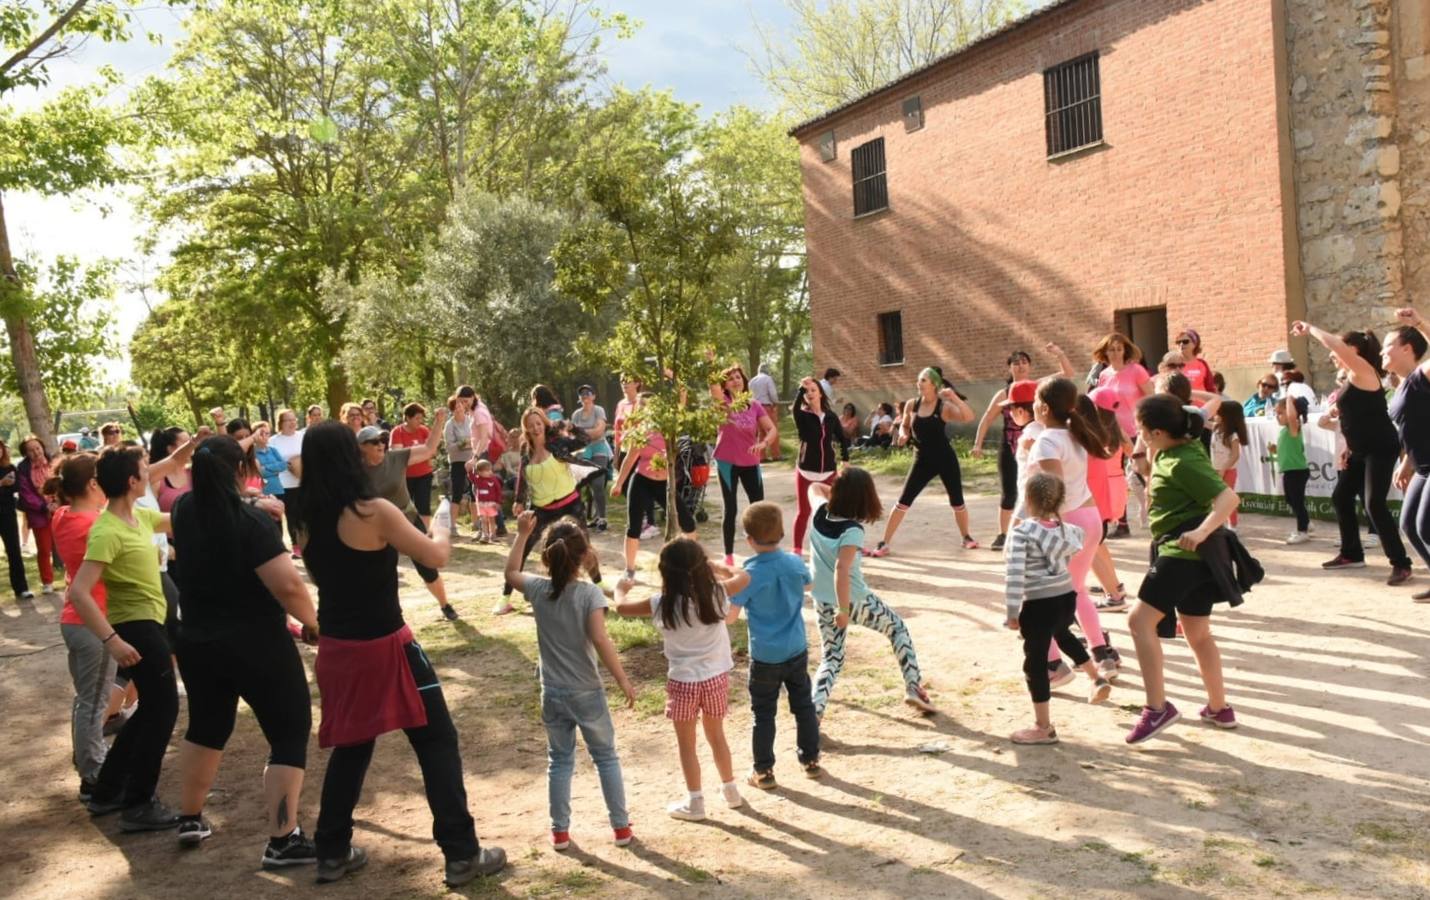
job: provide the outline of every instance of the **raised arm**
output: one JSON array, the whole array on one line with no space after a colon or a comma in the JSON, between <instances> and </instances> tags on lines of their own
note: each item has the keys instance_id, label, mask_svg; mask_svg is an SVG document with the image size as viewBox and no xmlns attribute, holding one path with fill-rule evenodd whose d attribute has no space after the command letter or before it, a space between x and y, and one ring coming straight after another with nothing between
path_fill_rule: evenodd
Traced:
<instances>
[{"instance_id":1,"label":"raised arm","mask_svg":"<svg viewBox=\"0 0 1430 900\"><path fill-rule=\"evenodd\" d=\"M535 512L523 511L517 517L517 534L509 551L504 571L505 581L515 589L524 591L526 576L521 570L524 550L534 531L536 520Z\"/></svg>"},{"instance_id":2,"label":"raised arm","mask_svg":"<svg viewBox=\"0 0 1430 900\"><path fill-rule=\"evenodd\" d=\"M433 536L429 536L408 520L404 512L388 501L380 499L369 502L369 509L374 512L381 537L399 552L417 562L434 569L440 569L446 565L450 557L449 533L447 529L436 529Z\"/></svg>"},{"instance_id":3,"label":"raised arm","mask_svg":"<svg viewBox=\"0 0 1430 900\"><path fill-rule=\"evenodd\" d=\"M1288 429L1292 435L1300 435L1302 424L1296 406L1294 397L1289 391L1283 399L1286 420Z\"/></svg>"},{"instance_id":4,"label":"raised arm","mask_svg":"<svg viewBox=\"0 0 1430 900\"><path fill-rule=\"evenodd\" d=\"M1397 319L1401 324L1416 328L1430 342L1430 324L1412 307L1408 307L1397 310ZM1430 356L1419 367L1424 374L1430 377Z\"/></svg>"},{"instance_id":5,"label":"raised arm","mask_svg":"<svg viewBox=\"0 0 1430 900\"><path fill-rule=\"evenodd\" d=\"M1062 376L1071 379L1076 379L1077 375L1071 360L1063 349L1056 342L1050 342L1043 348L1057 360Z\"/></svg>"},{"instance_id":6,"label":"raised arm","mask_svg":"<svg viewBox=\"0 0 1430 900\"><path fill-rule=\"evenodd\" d=\"M1312 336L1333 354L1340 365L1351 373L1351 384L1362 390L1380 390L1380 378L1374 366L1338 336L1304 321L1297 321L1292 323L1290 332L1292 336Z\"/></svg>"},{"instance_id":7,"label":"raised arm","mask_svg":"<svg viewBox=\"0 0 1430 900\"><path fill-rule=\"evenodd\" d=\"M434 415L433 425L429 430L428 438L425 444L409 448L409 454L408 465L416 465L430 460L435 457L442 438L447 411L444 407L439 407Z\"/></svg>"},{"instance_id":8,"label":"raised arm","mask_svg":"<svg viewBox=\"0 0 1430 900\"><path fill-rule=\"evenodd\" d=\"M147 471L151 486L161 483L163 479L180 470L189 463L199 443L196 439L191 439L175 449L168 457L148 467Z\"/></svg>"},{"instance_id":9,"label":"raised arm","mask_svg":"<svg viewBox=\"0 0 1430 900\"><path fill-rule=\"evenodd\" d=\"M1001 412L1001 404L1007 395L1007 389L1005 388L994 395L978 425L971 452L973 457L981 457L983 453L983 445L992 422Z\"/></svg>"}]
</instances>

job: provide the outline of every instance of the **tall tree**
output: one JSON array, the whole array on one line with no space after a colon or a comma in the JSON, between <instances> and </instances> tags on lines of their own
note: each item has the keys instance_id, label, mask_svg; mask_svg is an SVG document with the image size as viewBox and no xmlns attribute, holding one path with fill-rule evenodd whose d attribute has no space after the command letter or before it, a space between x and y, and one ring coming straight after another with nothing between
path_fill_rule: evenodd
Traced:
<instances>
[{"instance_id":1,"label":"tall tree","mask_svg":"<svg viewBox=\"0 0 1430 900\"><path fill-rule=\"evenodd\" d=\"M751 55L756 69L786 111L798 118L809 118L877 88L964 45L1020 15L1028 5L1022 0L781 0L793 24L786 35L771 27L758 25L761 45Z\"/></svg>"},{"instance_id":2,"label":"tall tree","mask_svg":"<svg viewBox=\"0 0 1430 900\"><path fill-rule=\"evenodd\" d=\"M25 262L15 264L22 290L15 299L30 329L37 368L43 373L46 398L62 407L72 406L91 399L99 386L97 361L115 352L108 301L112 299L114 265L108 261L85 267L74 257L60 256L41 272L33 272ZM0 368L0 388L8 393L21 394L17 368ZM0 342L9 343L7 335L0 337ZM14 358L7 345L5 352Z\"/></svg>"},{"instance_id":3,"label":"tall tree","mask_svg":"<svg viewBox=\"0 0 1430 900\"><path fill-rule=\"evenodd\" d=\"M14 258L4 203L5 193L31 191L44 195L66 195L113 185L122 178L122 170L112 155L113 148L130 136L127 120L100 105L100 86L70 88L33 111L19 113L8 107L16 90L37 88L48 83L50 64L73 54L88 40L115 41L128 37L129 3L110 0L41 0L35 3L6 2L0 8L0 315L4 320L15 387L21 398L30 428L53 452L55 448L50 410L33 321L35 293L28 288Z\"/></svg>"}]
</instances>

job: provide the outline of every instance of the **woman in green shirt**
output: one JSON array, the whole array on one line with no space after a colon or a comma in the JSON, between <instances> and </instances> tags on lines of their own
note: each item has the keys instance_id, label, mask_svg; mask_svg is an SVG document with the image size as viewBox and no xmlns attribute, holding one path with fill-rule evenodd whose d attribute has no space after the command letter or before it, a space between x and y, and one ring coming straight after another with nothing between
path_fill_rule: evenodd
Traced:
<instances>
[{"instance_id":1,"label":"woman in green shirt","mask_svg":"<svg viewBox=\"0 0 1430 900\"><path fill-rule=\"evenodd\" d=\"M156 531L171 532L168 515L134 506L144 495L148 481L144 450L137 446L117 446L106 449L97 460L95 476L109 503L90 530L85 557L69 589L69 599L87 627L95 634L138 690L139 706L116 738L101 769L88 808L96 816L122 810L119 827L124 831L158 830L176 827L179 816L156 799L155 792L164 756L176 722L178 700L171 648L164 627L167 608L153 536ZM100 610L91 592L102 578L108 595L107 613Z\"/></svg>"},{"instance_id":2,"label":"woman in green shirt","mask_svg":"<svg viewBox=\"0 0 1430 900\"><path fill-rule=\"evenodd\" d=\"M1208 704L1201 711L1200 718L1222 728L1236 727L1235 715L1226 700L1220 654L1209 627L1212 604L1234 599L1222 596L1211 569L1202 559L1197 549L1230 518L1240 499L1222 480L1199 441L1205 423L1199 412L1172 395L1158 394L1139 401L1136 416L1142 443L1155 453L1148 489L1148 518L1156 557L1138 593L1139 600L1129 615L1129 628L1135 641L1147 699L1138 723L1126 737L1127 743L1140 743L1156 735L1179 719L1181 713L1166 699L1162 650L1157 633L1158 623L1168 615L1178 615L1208 694Z\"/></svg>"}]
</instances>

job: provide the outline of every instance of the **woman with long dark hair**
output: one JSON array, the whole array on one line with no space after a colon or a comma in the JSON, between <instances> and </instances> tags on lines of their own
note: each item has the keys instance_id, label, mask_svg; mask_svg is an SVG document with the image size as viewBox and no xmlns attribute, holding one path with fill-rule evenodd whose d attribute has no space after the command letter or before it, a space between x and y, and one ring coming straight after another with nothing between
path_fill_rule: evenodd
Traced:
<instances>
[{"instance_id":1,"label":"woman with long dark hair","mask_svg":"<svg viewBox=\"0 0 1430 900\"><path fill-rule=\"evenodd\" d=\"M457 735L434 669L404 620L399 600L396 567L399 552L433 569L445 565L451 552L447 532L442 526L425 536L402 509L374 495L353 433L338 423L322 423L309 429L303 447L304 494L301 513L306 535L305 564L318 589L318 617L321 630L315 671L322 702L319 747L332 748L322 790L321 807L315 836L319 882L333 882L366 864L367 855L352 843L353 815L378 735L403 728L421 766L428 802L434 817L433 834L446 859L445 883L454 887L503 868L506 854L498 848L480 848L468 808Z\"/></svg>"},{"instance_id":2,"label":"woman with long dark hair","mask_svg":"<svg viewBox=\"0 0 1430 900\"><path fill-rule=\"evenodd\" d=\"M176 499L190 489L190 477L186 466L175 467L159 471L155 465L171 456L177 448L189 443L191 439L189 433L179 426L155 429L150 438L148 460L150 483L160 511L166 514L170 512Z\"/></svg>"},{"instance_id":3,"label":"woman with long dark hair","mask_svg":"<svg viewBox=\"0 0 1430 900\"><path fill-rule=\"evenodd\" d=\"M50 504L42 492L51 475L51 462L42 442L35 435L28 435L19 444L21 460L16 468L17 493L20 507L25 513L30 531L34 535L36 544L36 561L42 581L42 591L46 594L53 593L54 573L54 548Z\"/></svg>"},{"instance_id":4,"label":"woman with long dark hair","mask_svg":"<svg viewBox=\"0 0 1430 900\"><path fill-rule=\"evenodd\" d=\"M748 504L764 500L761 462L764 451L778 439L773 423L761 404L749 396L748 381L742 368L735 364L722 371L710 388L715 404L727 410L726 421L720 425L714 453L723 501L722 535L726 566L734 565L733 554L736 525L738 521L738 490L743 487Z\"/></svg>"},{"instance_id":5,"label":"woman with long dark hair","mask_svg":"<svg viewBox=\"0 0 1430 900\"><path fill-rule=\"evenodd\" d=\"M33 599L34 595L29 588L23 557L17 518L19 483L17 468L13 463L6 443L0 438L0 538L3 542L8 564L10 584L17 599Z\"/></svg>"},{"instance_id":6,"label":"woman with long dark hair","mask_svg":"<svg viewBox=\"0 0 1430 900\"><path fill-rule=\"evenodd\" d=\"M317 617L308 591L282 542L278 520L283 508L276 498L244 499L246 452L233 437L219 436L205 440L194 455L191 472L192 491L176 499L172 515L181 618L176 655L187 693L190 720L179 754L182 783L178 838L181 844L197 844L211 835L213 826L201 815L234 725L240 697L254 713L271 749L263 776L268 841L261 862L266 869L313 862L317 859L312 841L298 827L298 807L311 725L310 696L304 666L287 628L288 614L300 621L310 637L316 637Z\"/></svg>"},{"instance_id":7,"label":"woman with long dark hair","mask_svg":"<svg viewBox=\"0 0 1430 900\"><path fill-rule=\"evenodd\" d=\"M801 382L792 407L792 414L800 441L796 459L796 487L797 511L793 532L795 553L803 556L806 531L812 511L809 489L814 484L828 484L833 481L841 463L848 463L850 443L842 424L831 409L830 400L816 380L806 376Z\"/></svg>"},{"instance_id":8,"label":"woman with long dark hair","mask_svg":"<svg viewBox=\"0 0 1430 900\"><path fill-rule=\"evenodd\" d=\"M1408 307L1397 311L1397 318L1403 323L1388 339L1383 350L1383 362L1386 369L1400 377L1401 382L1389 406L1390 415L1398 430L1405 452L1395 483L1405 494L1401 514L1401 528L1412 546L1426 564L1430 565L1430 484L1430 362L1422 362L1427 352L1430 323L1425 322L1416 310ZM1414 602L1430 602L1430 589L1412 594Z\"/></svg>"},{"instance_id":9,"label":"woman with long dark hair","mask_svg":"<svg viewBox=\"0 0 1430 900\"><path fill-rule=\"evenodd\" d=\"M1347 448L1332 497L1340 533L1340 549L1336 557L1322 564L1324 569L1363 568L1365 564L1356 505L1357 494L1364 490L1364 506L1379 535L1381 547L1393 569L1386 584L1396 587L1412 578L1411 563L1386 501L1400 454L1400 439L1389 414L1386 394L1382 386L1381 344L1371 331L1350 331L1338 336L1300 320L1291 325L1291 336L1312 336L1332 353L1336 366L1347 373L1348 381L1337 397L1341 426Z\"/></svg>"},{"instance_id":10,"label":"woman with long dark hair","mask_svg":"<svg viewBox=\"0 0 1430 900\"><path fill-rule=\"evenodd\" d=\"M999 532L989 548L1000 552L1004 547L1012 514L1018 503L1018 470L1015 455L1018 440L1023 429L1012 418L1012 405L1005 402L1008 398L1008 389L1014 382L1029 380L1032 363L1031 356L1024 350L1016 350L1009 354L1006 363L1008 374L1004 388L994 395L978 426L971 451L973 458L982 457L985 438L993 420L1002 416L1002 426L997 467L1000 480Z\"/></svg>"}]
</instances>

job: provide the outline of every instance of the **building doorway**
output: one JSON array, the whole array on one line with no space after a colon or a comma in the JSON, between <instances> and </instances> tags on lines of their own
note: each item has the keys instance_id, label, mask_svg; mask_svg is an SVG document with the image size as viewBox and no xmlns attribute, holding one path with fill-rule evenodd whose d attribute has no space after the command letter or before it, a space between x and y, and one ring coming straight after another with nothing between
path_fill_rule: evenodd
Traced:
<instances>
[{"instance_id":1,"label":"building doorway","mask_svg":"<svg viewBox=\"0 0 1430 900\"><path fill-rule=\"evenodd\" d=\"M1152 374L1156 373L1161 358L1168 350L1168 326L1165 306L1156 308L1119 311L1115 314L1118 331L1126 335L1143 352L1143 365Z\"/></svg>"}]
</instances>

